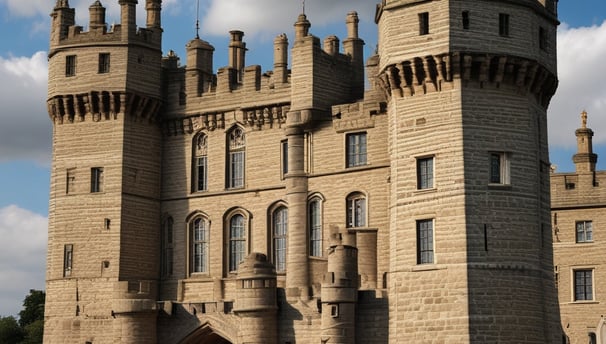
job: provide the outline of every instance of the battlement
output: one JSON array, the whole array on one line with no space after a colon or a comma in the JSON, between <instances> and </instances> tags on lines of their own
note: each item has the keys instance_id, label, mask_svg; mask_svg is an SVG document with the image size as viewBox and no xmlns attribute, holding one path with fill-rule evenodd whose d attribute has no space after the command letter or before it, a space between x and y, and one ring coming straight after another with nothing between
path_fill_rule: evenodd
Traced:
<instances>
[{"instance_id":1,"label":"battlement","mask_svg":"<svg viewBox=\"0 0 606 344\"><path fill-rule=\"evenodd\" d=\"M52 21L51 30L50 49L49 56L53 55L58 49L64 49L76 46L96 44L139 44L146 45L152 48L160 49L162 29L160 27L160 20L161 0L147 0L147 28L137 28L135 20L135 8L137 1L120 1L121 11L121 23L112 25L108 28L105 15L106 11L99 0L95 1L89 8L89 15L88 32L84 27L75 23L76 12L74 8L70 8L68 0L58 0L51 14Z\"/></svg>"},{"instance_id":2,"label":"battlement","mask_svg":"<svg viewBox=\"0 0 606 344\"><path fill-rule=\"evenodd\" d=\"M226 103L233 107L233 100L227 100L226 95L237 96L240 102L261 106L288 103L292 100L299 100L302 108L321 108L328 112L335 96L344 103L362 98L364 89L363 42L358 36L358 18L356 12L351 12L345 17L349 35L343 42L343 52L338 37L330 35L321 44L320 39L309 33L310 24L305 15L300 15L295 26L295 39L292 54L292 68L288 69L288 37L284 34L277 35L274 41L274 53L273 70L264 72L259 65L246 66L245 61L247 48L243 38L244 32L236 30L229 32L228 58L227 65L215 71L213 67L214 46L198 37L188 42L186 46L186 66L179 66L179 58L172 51L163 58L163 67L167 82L167 117L180 117L198 113L202 106L206 111L225 110ZM307 93L320 87L332 86L327 92L313 95ZM330 98L330 102L324 100L322 96ZM263 103L259 103L259 99L263 99Z\"/></svg>"}]
</instances>

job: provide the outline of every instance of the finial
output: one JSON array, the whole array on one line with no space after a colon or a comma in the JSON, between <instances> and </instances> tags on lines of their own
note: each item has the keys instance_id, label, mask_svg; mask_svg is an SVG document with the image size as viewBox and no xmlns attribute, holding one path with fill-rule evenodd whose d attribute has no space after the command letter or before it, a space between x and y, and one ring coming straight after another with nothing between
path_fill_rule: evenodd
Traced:
<instances>
[{"instance_id":1,"label":"finial","mask_svg":"<svg viewBox=\"0 0 606 344\"><path fill-rule=\"evenodd\" d=\"M305 14L305 0L302 0L302 13Z\"/></svg>"},{"instance_id":2,"label":"finial","mask_svg":"<svg viewBox=\"0 0 606 344\"><path fill-rule=\"evenodd\" d=\"M587 128L587 113L584 109L583 112L581 114L582 128Z\"/></svg>"},{"instance_id":3,"label":"finial","mask_svg":"<svg viewBox=\"0 0 606 344\"><path fill-rule=\"evenodd\" d=\"M199 39L199 17L200 5L200 1L198 0L197 3L196 20L196 39Z\"/></svg>"}]
</instances>

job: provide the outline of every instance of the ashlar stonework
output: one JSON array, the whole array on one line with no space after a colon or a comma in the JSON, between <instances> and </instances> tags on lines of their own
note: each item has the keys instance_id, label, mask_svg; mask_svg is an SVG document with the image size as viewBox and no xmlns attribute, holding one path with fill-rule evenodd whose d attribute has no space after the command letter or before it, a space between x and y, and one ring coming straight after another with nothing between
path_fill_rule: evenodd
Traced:
<instances>
[{"instance_id":1,"label":"ashlar stonework","mask_svg":"<svg viewBox=\"0 0 606 344\"><path fill-rule=\"evenodd\" d=\"M88 32L75 23L75 11L66 0L58 0L53 8L49 57L48 113L54 125L44 343L561 343L562 337L553 270L546 109L556 88L556 0L384 0L375 6L379 43L376 54L365 59L355 11L346 15L347 38L315 38L306 14L294 18L295 36L278 35L274 40L274 71L262 72L260 66L246 66L244 32L231 30L227 65L215 70L212 45L198 37L187 42L184 67L174 52L162 53L161 0L146 0L146 28L135 27L136 0L119 0L122 21L108 28L103 5L97 0L91 5Z\"/></svg>"}]
</instances>

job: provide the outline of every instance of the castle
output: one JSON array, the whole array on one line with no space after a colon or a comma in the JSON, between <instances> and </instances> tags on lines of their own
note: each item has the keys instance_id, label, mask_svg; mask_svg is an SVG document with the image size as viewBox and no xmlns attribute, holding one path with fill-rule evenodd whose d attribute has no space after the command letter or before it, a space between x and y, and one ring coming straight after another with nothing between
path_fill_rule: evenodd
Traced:
<instances>
[{"instance_id":1,"label":"castle","mask_svg":"<svg viewBox=\"0 0 606 344\"><path fill-rule=\"evenodd\" d=\"M48 113L53 123L53 137L44 343L561 343L563 338L554 282L546 108L556 88L556 28L558 24L556 0L384 0L376 6L378 53L365 60L355 11L346 15L347 38L312 36L310 20L303 13L296 18L294 37L275 37L273 72L245 64L246 45L241 31L231 31L227 66L214 70L212 45L197 37L187 43L185 67L174 53L162 54L161 0L146 0L146 28L136 27L136 0L120 0L121 22L107 29L104 6L97 0L90 7L88 30L75 24L75 11L66 0L57 0L53 10L49 57Z\"/></svg>"},{"instance_id":2,"label":"castle","mask_svg":"<svg viewBox=\"0 0 606 344\"><path fill-rule=\"evenodd\" d=\"M587 125L587 112L582 112L581 117L581 127L574 132L577 138L577 152L573 157L576 172L568 173L551 173L552 220L554 253L554 266L561 313L562 325L571 343L587 343L594 344L606 342L606 326L604 317L606 309L603 304L604 296L603 282L606 277L604 258L604 247L601 232L606 221L606 185L603 184L606 179L606 171L596 171L597 155L593 151L592 138L594 133Z\"/></svg>"}]
</instances>

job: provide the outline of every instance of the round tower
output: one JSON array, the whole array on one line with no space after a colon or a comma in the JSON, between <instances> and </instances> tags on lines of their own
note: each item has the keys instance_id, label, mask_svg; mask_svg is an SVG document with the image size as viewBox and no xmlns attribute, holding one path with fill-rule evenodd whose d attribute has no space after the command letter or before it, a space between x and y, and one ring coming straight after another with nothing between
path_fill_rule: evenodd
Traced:
<instances>
[{"instance_id":1,"label":"round tower","mask_svg":"<svg viewBox=\"0 0 606 344\"><path fill-rule=\"evenodd\" d=\"M327 269L321 287L322 318L321 323L321 343L350 344L355 343L357 293L359 284L358 265L358 252L356 246L355 234L337 233L331 237L331 242L328 251L328 260Z\"/></svg>"},{"instance_id":2,"label":"round tower","mask_svg":"<svg viewBox=\"0 0 606 344\"><path fill-rule=\"evenodd\" d=\"M147 343L156 342L156 309L159 256L160 200L161 133L158 123L162 100L161 33L158 16L151 27L137 28L135 18L136 0L119 0L122 21L109 33L105 28L105 9L99 1L91 1L89 32L74 23L75 13L66 0L57 1L52 14L51 42L48 57L49 70L47 107L53 126L53 154L51 178L45 319L45 342L114 342ZM148 0L148 4L159 10L160 0Z\"/></svg>"},{"instance_id":3,"label":"round tower","mask_svg":"<svg viewBox=\"0 0 606 344\"><path fill-rule=\"evenodd\" d=\"M237 287L237 297L234 307L234 313L239 316L241 320L239 334L239 343L262 344L268 344L277 343L278 338L277 325L277 303L276 299L277 285L276 272L273 264L269 262L266 255L258 253L252 253L238 266Z\"/></svg>"},{"instance_id":4,"label":"round tower","mask_svg":"<svg viewBox=\"0 0 606 344\"><path fill-rule=\"evenodd\" d=\"M390 159L391 163L389 310L390 343L420 342L430 337L437 342L466 342L553 343L561 340L553 277L549 208L549 161L547 143L546 109L557 85L556 68L556 28L558 24L554 1L516 1L456 0L413 1L385 0L378 7L376 17L379 35L379 62L377 83L383 88L388 102Z\"/></svg>"}]
</instances>

